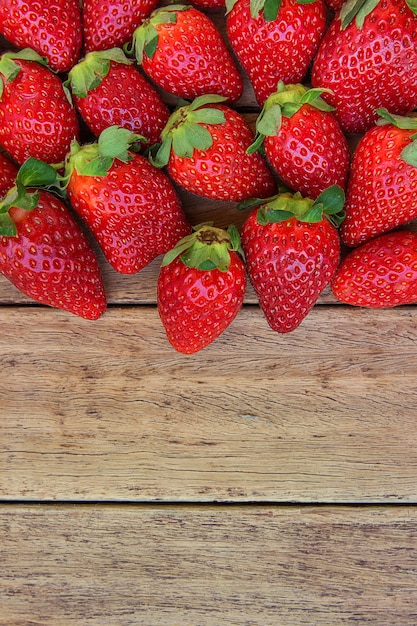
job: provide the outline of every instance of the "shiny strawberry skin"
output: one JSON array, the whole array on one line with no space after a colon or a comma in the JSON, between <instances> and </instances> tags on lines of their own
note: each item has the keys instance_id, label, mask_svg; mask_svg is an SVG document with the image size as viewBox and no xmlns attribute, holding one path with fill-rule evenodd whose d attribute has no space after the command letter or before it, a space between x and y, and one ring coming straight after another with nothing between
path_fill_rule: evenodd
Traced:
<instances>
[{"instance_id":1,"label":"shiny strawberry skin","mask_svg":"<svg viewBox=\"0 0 417 626\"><path fill-rule=\"evenodd\" d=\"M83 0L83 16L84 32L85 52L109 49L116 46L121 47L130 40L136 27L140 25L150 14L157 4L159 0Z\"/></svg>"},{"instance_id":2,"label":"shiny strawberry skin","mask_svg":"<svg viewBox=\"0 0 417 626\"><path fill-rule=\"evenodd\" d=\"M11 187L14 186L16 177L18 172L18 167L9 159L2 153L0 151L0 199L4 197Z\"/></svg>"},{"instance_id":3,"label":"shiny strawberry skin","mask_svg":"<svg viewBox=\"0 0 417 626\"><path fill-rule=\"evenodd\" d=\"M81 12L78 0L39 0L35 3L24 0L0 0L0 33L17 48L31 48L47 59L50 68L57 72L66 72L76 63L79 57L82 45L82 33Z\"/></svg>"},{"instance_id":4,"label":"shiny strawberry skin","mask_svg":"<svg viewBox=\"0 0 417 626\"><path fill-rule=\"evenodd\" d=\"M277 18L269 23L264 19L262 10L257 18L252 18L250 10L250 0L237 0L226 20L226 26L228 38L237 57L248 75L258 102L262 106L269 95L275 91L279 80L285 83L299 83L304 79L326 28L326 12L324 0L316 0L309 4L302 4L294 0L282 0Z\"/></svg>"},{"instance_id":5,"label":"shiny strawberry skin","mask_svg":"<svg viewBox=\"0 0 417 626\"><path fill-rule=\"evenodd\" d=\"M0 101L0 143L20 165L30 156L37 158L47 163L56 164L63 161L69 149L72 140L79 135L79 124L75 109L68 101L60 78L45 66L33 61L13 59L21 69L13 80L5 83L2 97Z\"/></svg>"},{"instance_id":6,"label":"shiny strawberry skin","mask_svg":"<svg viewBox=\"0 0 417 626\"><path fill-rule=\"evenodd\" d=\"M415 130L400 129L393 125L389 124L381 126L375 126L362 137L353 156L345 206L346 216L340 230L341 238L344 244L350 247L355 247L374 237L412 221L417 215L417 168L407 164L400 157L400 153L410 143Z\"/></svg>"},{"instance_id":7,"label":"shiny strawberry skin","mask_svg":"<svg viewBox=\"0 0 417 626\"><path fill-rule=\"evenodd\" d=\"M253 133L243 116L226 105L209 105L213 108L217 108L225 114L226 121L222 124L200 124L211 133L213 142L211 147L206 150L194 150L193 157L178 157L172 150L168 165L169 173L176 183L188 191L200 196L214 199L239 202L252 196L262 198L270 196L275 192L275 182L272 174L265 160L259 153L247 154L246 151L253 141L254 137Z\"/></svg>"},{"instance_id":8,"label":"shiny strawberry skin","mask_svg":"<svg viewBox=\"0 0 417 626\"><path fill-rule=\"evenodd\" d=\"M146 141L143 145L151 145L159 141L161 132L168 120L170 112L157 91L134 66L114 62L110 62L110 68L107 75L98 86L88 92L87 97L79 97L73 94L73 100L76 107L94 135L98 137L105 128L114 125L120 126L145 137Z\"/></svg>"},{"instance_id":9,"label":"shiny strawberry skin","mask_svg":"<svg viewBox=\"0 0 417 626\"><path fill-rule=\"evenodd\" d=\"M230 252L231 262L226 272L217 269L209 270L201 270L187 267L179 257L170 264L160 269L157 292L158 311L169 341L177 351L187 354L193 354L206 347L221 335L235 318L241 308L246 288L246 270L243 262L237 252Z\"/></svg>"},{"instance_id":10,"label":"shiny strawberry skin","mask_svg":"<svg viewBox=\"0 0 417 626\"><path fill-rule=\"evenodd\" d=\"M166 91L179 97L190 100L201 95L216 94L226 97L231 103L237 101L243 93L243 82L239 69L214 23L201 10L191 7L186 10L176 11L177 19L176 23L160 23L155 26L158 33L158 45L152 58L144 54L142 65L144 71L156 84Z\"/></svg>"},{"instance_id":11,"label":"shiny strawberry skin","mask_svg":"<svg viewBox=\"0 0 417 626\"><path fill-rule=\"evenodd\" d=\"M386 233L369 241L349 252L340 265L332 283L332 290L337 299L347 304L355 306L373 308L387 308L417 302L417 232L400 231Z\"/></svg>"},{"instance_id":12,"label":"shiny strawberry skin","mask_svg":"<svg viewBox=\"0 0 417 626\"><path fill-rule=\"evenodd\" d=\"M174 188L167 176L152 165L141 155L135 154L130 162L125 163L115 160L106 177L83 176L73 171L67 189L71 205L88 226L101 247L108 261L116 271L125 274L132 274L139 271L159 255L163 254L173 247L179 240L190 232L190 227L184 215L180 201Z\"/></svg>"},{"instance_id":13,"label":"shiny strawberry skin","mask_svg":"<svg viewBox=\"0 0 417 626\"><path fill-rule=\"evenodd\" d=\"M316 87L323 87L332 90L333 94L324 94L323 98L336 108L336 114L343 131L347 133L362 133L369 129L377 117L376 108L385 107L392 113L404 114L417 107L417 18L407 6L404 0L381 0L377 7L365 18L363 29L358 29L354 20L342 31L339 17L333 21L322 40L313 64L312 73L312 84Z\"/></svg>"},{"instance_id":14,"label":"shiny strawberry skin","mask_svg":"<svg viewBox=\"0 0 417 626\"><path fill-rule=\"evenodd\" d=\"M329 186L335 184L345 189L350 161L350 154L347 141L332 113L319 110L308 104L304 104L295 114L290 117L283 116L280 130L276 136L265 137L264 142L265 153L271 165L286 185L305 196L314 199Z\"/></svg>"},{"instance_id":15,"label":"shiny strawberry skin","mask_svg":"<svg viewBox=\"0 0 417 626\"><path fill-rule=\"evenodd\" d=\"M287 333L296 329L313 307L322 291L330 282L334 276L340 259L340 239L336 228L325 218L319 223L301 223L295 217L283 222L260 225L257 220L258 209L252 212L245 221L242 231L242 245L246 260L248 275L258 297L260 305L268 323L273 330L280 333Z\"/></svg>"},{"instance_id":16,"label":"shiny strawberry skin","mask_svg":"<svg viewBox=\"0 0 417 626\"><path fill-rule=\"evenodd\" d=\"M67 311L90 320L98 319L106 309L106 299L99 266L93 251L85 235L64 203L53 195L45 191L41 191L37 207L29 211L12 207L9 212L17 227L17 237L0 236L0 272L21 291L37 302Z\"/></svg>"}]
</instances>

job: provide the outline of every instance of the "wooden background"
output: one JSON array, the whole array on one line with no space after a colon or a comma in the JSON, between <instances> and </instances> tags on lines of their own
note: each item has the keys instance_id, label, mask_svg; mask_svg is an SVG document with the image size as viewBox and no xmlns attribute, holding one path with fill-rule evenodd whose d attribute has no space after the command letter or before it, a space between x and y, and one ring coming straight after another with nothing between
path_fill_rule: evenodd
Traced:
<instances>
[{"instance_id":1,"label":"wooden background","mask_svg":"<svg viewBox=\"0 0 417 626\"><path fill-rule=\"evenodd\" d=\"M327 289L299 329L283 337L269 330L250 288L242 311L222 338L193 357L178 354L168 344L156 311L155 290L160 258L134 278L113 273L99 252L109 303L107 314L94 323L32 303L0 276L0 547L0 624L6 626L251 625L262 626L363 624L412 626L417 623L417 311L414 305L380 312L356 309L336 303ZM237 213L235 205L203 200L181 193L185 210L193 224L212 218L218 226L241 225L246 214ZM248 84L240 106L252 122L257 109Z\"/></svg>"}]
</instances>

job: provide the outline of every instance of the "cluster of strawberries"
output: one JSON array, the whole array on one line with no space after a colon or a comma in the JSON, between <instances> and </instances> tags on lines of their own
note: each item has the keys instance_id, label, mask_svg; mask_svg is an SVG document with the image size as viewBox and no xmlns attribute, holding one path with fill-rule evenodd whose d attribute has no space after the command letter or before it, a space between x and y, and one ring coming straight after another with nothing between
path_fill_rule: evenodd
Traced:
<instances>
[{"instance_id":1,"label":"cluster of strawberries","mask_svg":"<svg viewBox=\"0 0 417 626\"><path fill-rule=\"evenodd\" d=\"M191 5L159 5L157 0L84 0L81 8L78 0L13 0L0 4L0 33L7 45L0 60L0 271L19 289L37 301L92 320L101 317L107 305L99 264L83 228L87 226L115 271L132 275L163 254L157 289L158 311L172 347L184 353L196 353L217 338L237 315L243 303L248 275L270 327L281 334L297 328L329 284L338 300L357 306L388 307L417 301L417 234L404 227L417 216L417 120L411 113L417 106L417 12L411 0L321 0L194 0ZM236 203L237 208L249 211L240 233L232 224L226 231L208 223L191 227L181 207L178 188L200 197ZM242 96L245 72L260 107L254 131L236 106ZM209 15L213 8L221 12L225 25L224 38ZM353 133L358 141L352 155L347 140ZM165 96L176 99L175 107Z\"/></svg>"}]
</instances>

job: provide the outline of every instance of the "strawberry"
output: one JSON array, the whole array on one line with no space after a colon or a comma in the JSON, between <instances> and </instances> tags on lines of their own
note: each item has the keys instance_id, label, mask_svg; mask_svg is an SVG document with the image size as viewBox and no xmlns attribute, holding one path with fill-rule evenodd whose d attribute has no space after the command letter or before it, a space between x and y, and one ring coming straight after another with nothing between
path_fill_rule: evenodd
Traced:
<instances>
[{"instance_id":1,"label":"strawberry","mask_svg":"<svg viewBox=\"0 0 417 626\"><path fill-rule=\"evenodd\" d=\"M105 50L115 47L120 47L129 42L135 30L150 14L158 4L158 0L83 0L83 32L85 52Z\"/></svg>"},{"instance_id":2,"label":"strawberry","mask_svg":"<svg viewBox=\"0 0 417 626\"><path fill-rule=\"evenodd\" d=\"M229 0L226 4L227 8L226 28L228 39L237 57L248 76L258 102L262 106L269 95L275 92L278 82L291 83L303 82L326 28L326 8L323 0L315 0L306 3L295 0Z\"/></svg>"},{"instance_id":3,"label":"strawberry","mask_svg":"<svg viewBox=\"0 0 417 626\"><path fill-rule=\"evenodd\" d=\"M46 59L50 68L57 72L66 72L77 62L82 46L82 29L80 5L78 0L39 0L35 3L24 0L0 0L0 33L12 44L20 49L29 47Z\"/></svg>"},{"instance_id":4,"label":"strawberry","mask_svg":"<svg viewBox=\"0 0 417 626\"><path fill-rule=\"evenodd\" d=\"M417 118L409 118L389 114L384 108L377 111L381 116L376 125L365 133L354 152L346 200L346 218L341 227L341 239L347 246L354 247L370 239L411 221L417 217Z\"/></svg>"},{"instance_id":5,"label":"strawberry","mask_svg":"<svg viewBox=\"0 0 417 626\"><path fill-rule=\"evenodd\" d=\"M100 245L106 258L115 270L124 274L132 274L138 272L160 254L164 254L191 230L183 213L181 204L174 188L165 173L153 166L146 157L132 152L131 147L137 136L126 129L112 126L103 131L96 142L82 146L73 142L66 164L67 193L72 206L88 226Z\"/></svg>"},{"instance_id":6,"label":"strawberry","mask_svg":"<svg viewBox=\"0 0 417 626\"><path fill-rule=\"evenodd\" d=\"M68 311L85 319L94 320L100 317L106 309L106 299L100 269L95 255L85 235L63 201L45 188L56 189L57 174L54 168L30 157L17 172L16 185L12 187L0 203L0 272L18 289L32 299L40 303Z\"/></svg>"},{"instance_id":7,"label":"strawberry","mask_svg":"<svg viewBox=\"0 0 417 626\"><path fill-rule=\"evenodd\" d=\"M312 82L313 86L332 90L323 94L324 99L335 107L335 112L344 133L363 133L370 128L378 117L376 110L381 107L385 107L392 113L403 115L417 106L417 25L416 6L412 10L405 0L348 0L331 24L322 40L312 67Z\"/></svg>"},{"instance_id":8,"label":"strawberry","mask_svg":"<svg viewBox=\"0 0 417 626\"><path fill-rule=\"evenodd\" d=\"M113 48L106 51L90 52L77 64L69 72L67 84L71 90L74 104L91 131L98 137L106 127L117 125L146 137L146 145L157 143L171 113L157 91L133 65L120 48Z\"/></svg>"},{"instance_id":9,"label":"strawberry","mask_svg":"<svg viewBox=\"0 0 417 626\"><path fill-rule=\"evenodd\" d=\"M375 238L350 251L341 263L332 282L332 290L337 299L343 302L354 306L374 308L387 308L417 302L417 233L399 230L386 233Z\"/></svg>"},{"instance_id":10,"label":"strawberry","mask_svg":"<svg viewBox=\"0 0 417 626\"><path fill-rule=\"evenodd\" d=\"M18 167L8 158L4 154L0 152L0 199L7 193L12 186L14 186L18 171Z\"/></svg>"},{"instance_id":11,"label":"strawberry","mask_svg":"<svg viewBox=\"0 0 417 626\"><path fill-rule=\"evenodd\" d=\"M337 226L343 218L344 193L340 187L332 186L327 189L315 200L304 198L298 192L293 194L284 192L265 202L257 201L258 205L246 219L242 229L242 244L250 280L258 297L261 308L272 330L281 333L287 333L296 329L313 307L322 291L331 281L336 271L340 256L340 243Z\"/></svg>"},{"instance_id":12,"label":"strawberry","mask_svg":"<svg viewBox=\"0 0 417 626\"><path fill-rule=\"evenodd\" d=\"M254 144L249 148L250 153L262 145L269 162L282 181L293 190L314 199L329 186L336 185L345 188L349 168L350 154L347 141L337 121L331 112L331 108L321 97L322 90L316 89L308 89L301 84L285 85L280 81L276 92L269 96L256 122L257 135Z\"/></svg>"},{"instance_id":13,"label":"strawberry","mask_svg":"<svg viewBox=\"0 0 417 626\"><path fill-rule=\"evenodd\" d=\"M131 46L126 48L130 55L134 53L138 62L149 77L161 88L173 95L190 100L206 94L216 94L224 96L231 102L237 101L243 93L243 80L237 65L220 33L210 18L201 11L191 6L179 5L163 6L154 11L148 20L135 31Z\"/></svg>"},{"instance_id":14,"label":"strawberry","mask_svg":"<svg viewBox=\"0 0 417 626\"><path fill-rule=\"evenodd\" d=\"M246 288L246 273L245 266L239 253L240 245L240 237L235 227L229 227L227 232L207 224L196 226L194 232L180 241L176 247L165 255L158 279L157 292L158 311L169 341L174 348L181 353L190 354L196 353L207 346L220 336L235 318L241 308Z\"/></svg>"},{"instance_id":15,"label":"strawberry","mask_svg":"<svg viewBox=\"0 0 417 626\"><path fill-rule=\"evenodd\" d=\"M44 63L40 56L29 49L14 53L4 53L0 58L0 143L20 166L30 156L51 164L58 164L64 160L73 139L79 135L79 126L76 111L68 100L62 81Z\"/></svg>"},{"instance_id":16,"label":"strawberry","mask_svg":"<svg viewBox=\"0 0 417 626\"><path fill-rule=\"evenodd\" d=\"M177 184L187 191L206 198L239 202L252 196L268 197L276 190L273 176L266 162L259 153L247 154L247 148L253 143L254 135L248 124L242 115L222 103L225 99L220 96L208 95L197 98L190 104L183 105L173 113L161 135L162 142L153 161L159 168L167 165L169 174Z\"/></svg>"}]
</instances>

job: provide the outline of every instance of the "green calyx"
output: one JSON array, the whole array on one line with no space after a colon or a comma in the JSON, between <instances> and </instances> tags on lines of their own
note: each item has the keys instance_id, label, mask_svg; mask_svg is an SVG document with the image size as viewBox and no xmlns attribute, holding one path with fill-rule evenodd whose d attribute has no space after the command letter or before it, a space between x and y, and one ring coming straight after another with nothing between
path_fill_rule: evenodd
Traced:
<instances>
[{"instance_id":1,"label":"green calyx","mask_svg":"<svg viewBox=\"0 0 417 626\"><path fill-rule=\"evenodd\" d=\"M191 158L196 150L206 151L212 146L213 140L210 132L204 125L221 124L225 123L225 116L222 110L208 105L224 102L226 98L213 94L198 97L191 103L181 102L179 107L172 113L161 135L161 142L157 148L155 156L150 156L151 162L158 168L164 167L168 163L172 149L177 156L183 158Z\"/></svg>"},{"instance_id":2,"label":"green calyx","mask_svg":"<svg viewBox=\"0 0 417 626\"><path fill-rule=\"evenodd\" d=\"M277 17L281 4L281 0L250 0L250 11L252 19L257 19L263 10L263 19L267 22L274 21ZM231 11L237 0L226 0L226 14ZM314 0L297 0L298 4L310 4L316 1Z\"/></svg>"},{"instance_id":3,"label":"green calyx","mask_svg":"<svg viewBox=\"0 0 417 626\"><path fill-rule=\"evenodd\" d=\"M211 223L203 223L193 228L193 232L180 240L176 246L165 255L162 261L162 267L166 266L173 262L179 256L184 264L188 267L206 271L217 269L223 272L227 272L230 264L230 251L237 251L243 256L241 248L240 236L237 228L233 225L229 226L227 230L214 227Z\"/></svg>"},{"instance_id":4,"label":"green calyx","mask_svg":"<svg viewBox=\"0 0 417 626\"><path fill-rule=\"evenodd\" d=\"M266 101L256 121L256 129L254 142L247 149L248 154L252 153L260 149L266 136L275 136L279 133L282 122L282 117L292 117L304 104L308 104L322 111L331 111L335 108L327 104L321 97L321 93L326 92L331 93L331 90L323 88L313 88L309 89L301 84L290 84L286 85L281 81L279 81L276 92L270 95Z\"/></svg>"},{"instance_id":5,"label":"green calyx","mask_svg":"<svg viewBox=\"0 0 417 626\"><path fill-rule=\"evenodd\" d=\"M376 125L381 126L388 124L393 125L400 129L409 130L416 130L416 133L411 136L411 141L401 152L400 156L402 160L410 166L417 167L417 117L408 117L389 113L386 108L381 108L376 111L380 117L376 122Z\"/></svg>"},{"instance_id":6,"label":"green calyx","mask_svg":"<svg viewBox=\"0 0 417 626\"><path fill-rule=\"evenodd\" d=\"M130 56L134 55L139 65L142 64L144 53L147 57L152 58L157 48L158 42L158 32L156 26L159 24L175 24L177 20L177 12L188 10L191 6L176 4L161 7L152 12L150 16L135 30L132 37L132 41L124 46L124 51Z\"/></svg>"},{"instance_id":7,"label":"green calyx","mask_svg":"<svg viewBox=\"0 0 417 626\"><path fill-rule=\"evenodd\" d=\"M34 61L46 66L47 66L47 62L45 58L42 57L30 48L26 48L16 52L7 52L1 55L0 60L0 73L3 77L0 77L0 99L4 89L4 84L13 81L19 73L21 69L19 65L15 63L15 59L22 60Z\"/></svg>"},{"instance_id":8,"label":"green calyx","mask_svg":"<svg viewBox=\"0 0 417 626\"><path fill-rule=\"evenodd\" d=\"M8 211L13 207L15 207L30 211L37 206L39 199L39 190L41 189L52 192L62 197L65 193L61 184L62 180L57 171L56 167L45 163L37 158L29 157L19 169L14 186L10 189L6 195L0 202L0 235L5 236L17 236L17 228ZM30 189L35 191L27 191Z\"/></svg>"},{"instance_id":9,"label":"green calyx","mask_svg":"<svg viewBox=\"0 0 417 626\"><path fill-rule=\"evenodd\" d=\"M379 4L380 0L347 0L342 7L339 16L342 30L346 29L354 19L357 28L362 29L365 19L376 7Z\"/></svg>"},{"instance_id":10,"label":"green calyx","mask_svg":"<svg viewBox=\"0 0 417 626\"><path fill-rule=\"evenodd\" d=\"M78 97L83 98L87 97L89 91L99 86L108 73L110 68L111 61L122 64L129 65L134 62L127 58L122 49L116 47L105 51L98 51L90 52L70 70L67 81L65 81L65 85L71 88L72 93Z\"/></svg>"},{"instance_id":11,"label":"green calyx","mask_svg":"<svg viewBox=\"0 0 417 626\"><path fill-rule=\"evenodd\" d=\"M86 176L98 176L102 177L106 176L115 159L126 163L133 158L134 143L143 140L143 137L123 128L116 126L111 126L102 131L97 141L89 144L81 145L75 140L71 143L70 150L67 156L65 164L65 180L67 185L74 168L79 175Z\"/></svg>"},{"instance_id":12,"label":"green calyx","mask_svg":"<svg viewBox=\"0 0 417 626\"><path fill-rule=\"evenodd\" d=\"M332 185L322 192L316 200L303 197L299 192L295 193L284 191L269 199L270 200L255 199L251 202L247 201L238 206L239 209L258 206L257 216L257 220L260 225L266 225L270 223L277 223L286 221L295 217L299 222L317 223L326 218L337 228L343 221L345 217L344 205L345 199L345 195L343 189L336 185Z\"/></svg>"}]
</instances>

